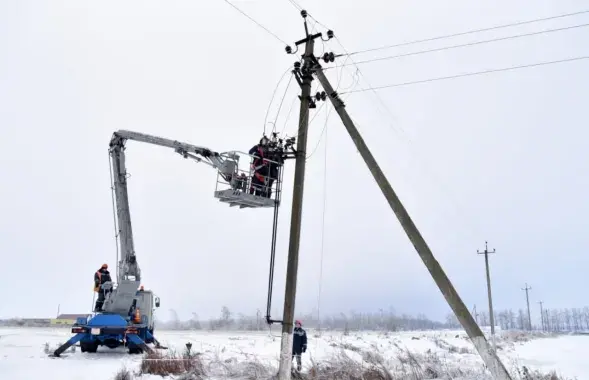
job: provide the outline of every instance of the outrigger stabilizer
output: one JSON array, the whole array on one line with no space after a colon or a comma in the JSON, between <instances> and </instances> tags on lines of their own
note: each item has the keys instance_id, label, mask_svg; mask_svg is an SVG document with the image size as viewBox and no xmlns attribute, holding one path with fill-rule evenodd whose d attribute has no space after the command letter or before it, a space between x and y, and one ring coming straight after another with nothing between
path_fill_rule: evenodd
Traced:
<instances>
[{"instance_id":1,"label":"outrigger stabilizer","mask_svg":"<svg viewBox=\"0 0 589 380\"><path fill-rule=\"evenodd\" d=\"M152 330L148 328L147 320L145 317L139 324L126 320L118 314L101 313L89 319L80 316L72 327L71 332L76 334L55 350L50 356L54 357L58 357L69 348L79 343L82 352L92 353L96 353L99 346L106 346L112 349L119 347L127 347L129 354L153 353L155 349L167 349L167 347L161 345L159 341L154 337Z\"/></svg>"}]
</instances>

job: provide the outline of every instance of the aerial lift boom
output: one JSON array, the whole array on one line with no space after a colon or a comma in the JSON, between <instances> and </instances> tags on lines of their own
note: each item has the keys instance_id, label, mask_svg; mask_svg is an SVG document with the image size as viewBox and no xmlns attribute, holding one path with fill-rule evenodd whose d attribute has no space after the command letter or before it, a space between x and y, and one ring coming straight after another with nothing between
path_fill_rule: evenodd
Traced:
<instances>
[{"instance_id":1,"label":"aerial lift boom","mask_svg":"<svg viewBox=\"0 0 589 380\"><path fill-rule=\"evenodd\" d=\"M153 350L146 344L155 342L156 348L161 348L153 334L154 328L153 318L154 306L159 307L159 298L155 297L151 291L138 290L142 279L141 272L135 253L129 204L125 155L125 142L131 140L173 149L182 156L208 165L217 170L218 176L214 196L222 202L242 208L274 208L276 229L276 215L281 196L282 168L283 160L290 155L285 150L293 147L294 139L288 139L285 144L274 135L268 146L268 150L276 160L264 158L269 166L277 165L276 177L261 185L267 192L261 195L259 185L253 183L251 167L247 174L239 169L239 157L245 155L251 158L250 154L236 151L219 153L203 147L151 135L125 130L119 130L113 134L109 146L109 153L112 169L112 181L116 211L115 223L121 255L118 265L116 286L110 282L103 284L101 290L107 290L102 310L91 318L79 318L72 328L72 332L76 334L54 352L52 356L58 356L71 346L79 342L83 352L96 352L99 345L105 345L111 348L122 346L128 347L130 354ZM275 192L267 191L275 185Z\"/></svg>"}]
</instances>

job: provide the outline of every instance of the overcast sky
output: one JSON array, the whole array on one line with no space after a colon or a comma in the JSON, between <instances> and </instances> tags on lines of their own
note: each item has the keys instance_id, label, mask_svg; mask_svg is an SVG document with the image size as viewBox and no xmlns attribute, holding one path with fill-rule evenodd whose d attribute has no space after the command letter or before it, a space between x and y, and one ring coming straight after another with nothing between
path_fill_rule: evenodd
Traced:
<instances>
[{"instance_id":1,"label":"overcast sky","mask_svg":"<svg viewBox=\"0 0 589 380\"><path fill-rule=\"evenodd\" d=\"M202 145L218 151L247 150L262 136L266 114L276 83L298 57L286 55L284 45L222 0L133 1L7 0L0 2L0 248L2 259L0 316L53 317L60 303L62 312L88 312L92 306L92 276L104 261L115 268L115 247L107 149L113 130L129 129ZM498 251L490 259L496 309L525 307L524 283L531 284L532 317L539 320L537 300L547 307L580 307L587 304L589 154L588 131L589 66L586 60L405 86L350 94L346 106L396 191L469 308L487 309L483 257L475 253L486 241ZM195 312L204 318L218 315L222 306L251 315L265 309L272 216L272 210L238 210L221 203L213 197L216 175L212 168L182 158L169 149L128 142L129 193L136 250L146 286L162 297L159 319L168 319L172 308L184 319ZM450 310L385 200L334 111L330 113L325 131L327 104L319 110L310 127L304 211L296 308L299 314L320 308L321 314L388 309L442 319ZM348 52L583 10L586 0L454 0L450 1L332 0L296 0L335 34ZM330 80L344 91L485 70L586 56L589 29L577 29L363 64L328 71ZM288 0L234 0L234 4L289 44L303 37L302 18ZM543 30L587 23L589 14L356 55L358 61ZM281 206L273 316L281 318L294 162L286 165L284 202ZM293 80L275 125L289 135L296 135L299 90ZM267 118L273 122L289 76L283 78ZM317 52L344 53L336 40L317 44ZM323 256L321 246L324 189L326 200Z\"/></svg>"}]
</instances>

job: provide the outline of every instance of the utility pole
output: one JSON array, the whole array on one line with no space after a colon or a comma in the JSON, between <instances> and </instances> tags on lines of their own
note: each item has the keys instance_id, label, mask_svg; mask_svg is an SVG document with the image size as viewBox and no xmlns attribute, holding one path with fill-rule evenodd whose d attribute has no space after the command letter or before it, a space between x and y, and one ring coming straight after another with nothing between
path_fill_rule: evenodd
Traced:
<instances>
[{"instance_id":1,"label":"utility pole","mask_svg":"<svg viewBox=\"0 0 589 380\"><path fill-rule=\"evenodd\" d=\"M310 36L306 19L307 13L304 9L300 14L304 19L306 37L296 43L297 49L299 45L305 44L302 67L297 61L293 73L301 88L300 102L301 100L295 164L294 185L290 229L285 292L282 326L281 349L278 376L278 380L291 380L292 357L293 332L299 252L302 213L306 159L306 155L309 115L309 108L315 108L315 104L311 96L311 85L313 78L311 69L314 58L314 40L321 36L321 32ZM290 46L286 46L286 52L291 54L292 50Z\"/></svg>"},{"instance_id":2,"label":"utility pole","mask_svg":"<svg viewBox=\"0 0 589 380\"><path fill-rule=\"evenodd\" d=\"M542 331L545 331L544 317L543 306L543 301L538 301L538 302L540 306L541 324Z\"/></svg>"},{"instance_id":3,"label":"utility pole","mask_svg":"<svg viewBox=\"0 0 589 380\"><path fill-rule=\"evenodd\" d=\"M491 330L491 334L493 343L493 347L496 351L495 325L492 299L491 284L490 275L488 255L491 253L495 253L495 249L489 252L488 248L487 241L485 241L485 251L481 252L477 250L477 254L484 254L485 261L487 288L488 297L489 311Z\"/></svg>"},{"instance_id":4,"label":"utility pole","mask_svg":"<svg viewBox=\"0 0 589 380\"><path fill-rule=\"evenodd\" d=\"M531 331L532 329L531 321L531 317L529 301L529 295L528 291L532 289L533 288L529 287L527 283L526 284L525 288L522 288L522 290L524 290L526 294L527 311L528 317L528 330Z\"/></svg>"},{"instance_id":5,"label":"utility pole","mask_svg":"<svg viewBox=\"0 0 589 380\"><path fill-rule=\"evenodd\" d=\"M490 345L465 304L460 297L417 228L376 161L346 110L345 105L326 77L318 60L316 60L313 70L348 132L356 147L369 169L389 205L399 221L423 262L458 319L466 331L484 362L494 378L502 380L511 380L511 376ZM325 53L323 58L327 63L330 54L333 58L333 53Z\"/></svg>"}]
</instances>

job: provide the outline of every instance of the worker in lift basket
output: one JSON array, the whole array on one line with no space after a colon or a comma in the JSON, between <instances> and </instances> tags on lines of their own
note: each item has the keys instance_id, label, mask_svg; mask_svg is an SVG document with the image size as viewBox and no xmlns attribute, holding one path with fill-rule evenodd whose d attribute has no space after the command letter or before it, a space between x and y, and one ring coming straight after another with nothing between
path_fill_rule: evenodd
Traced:
<instances>
[{"instance_id":1,"label":"worker in lift basket","mask_svg":"<svg viewBox=\"0 0 589 380\"><path fill-rule=\"evenodd\" d=\"M269 140L265 135L260 139L259 143L251 148L248 153L255 157L252 163L252 167L254 171L251 181L250 194L254 194L258 196L266 196L267 192L267 180L269 173L269 163L266 158Z\"/></svg>"},{"instance_id":2,"label":"worker in lift basket","mask_svg":"<svg viewBox=\"0 0 589 380\"><path fill-rule=\"evenodd\" d=\"M112 280L110 274L108 270L108 264L103 264L99 270L95 272L94 279L94 291L98 293L98 297L96 301L95 308L95 312L101 311L104 302L107 294L112 290L110 289L103 289L103 285L107 282L111 282Z\"/></svg>"},{"instance_id":3,"label":"worker in lift basket","mask_svg":"<svg viewBox=\"0 0 589 380\"><path fill-rule=\"evenodd\" d=\"M302 365L301 357L302 353L306 352L307 346L307 336L306 331L302 328L302 324L300 320L295 320L295 327L293 333L293 343L292 356L293 360L296 356L297 367L297 371L301 371Z\"/></svg>"}]
</instances>

